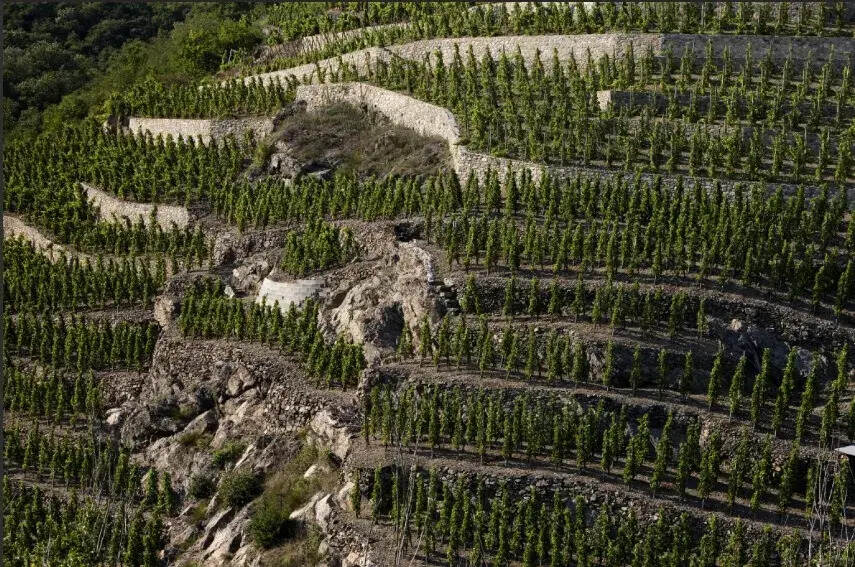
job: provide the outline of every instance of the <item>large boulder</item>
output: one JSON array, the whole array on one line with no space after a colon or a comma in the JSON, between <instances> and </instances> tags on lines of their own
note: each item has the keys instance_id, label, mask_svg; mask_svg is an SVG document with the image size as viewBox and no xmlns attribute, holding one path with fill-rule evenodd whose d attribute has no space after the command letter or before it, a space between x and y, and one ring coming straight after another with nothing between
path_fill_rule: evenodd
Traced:
<instances>
[{"instance_id":1,"label":"large boulder","mask_svg":"<svg viewBox=\"0 0 855 567\"><path fill-rule=\"evenodd\" d=\"M790 345L779 339L773 331L762 328L753 323L747 323L739 319L733 319L727 327L717 330L726 352L735 358L745 354L749 362L757 372L761 369L763 352L766 348L770 349L772 366L780 373L785 367L790 349ZM796 358L798 371L801 376L806 376L810 370L812 362L812 354L806 349L798 348Z\"/></svg>"},{"instance_id":2,"label":"large boulder","mask_svg":"<svg viewBox=\"0 0 855 567\"><path fill-rule=\"evenodd\" d=\"M413 242L393 242L387 244L379 258L375 269L358 281L346 280L328 294L334 305L329 314L334 330L363 344L366 358L370 362L394 350L404 326L416 327L425 314L436 320L440 308L437 297L432 291L433 271L429 255Z\"/></svg>"},{"instance_id":3,"label":"large boulder","mask_svg":"<svg viewBox=\"0 0 855 567\"><path fill-rule=\"evenodd\" d=\"M321 446L328 447L333 454L339 459L343 461L347 456L350 450L354 434L350 432L346 426L333 416L329 410L325 409L315 414L309 425L310 437Z\"/></svg>"}]
</instances>

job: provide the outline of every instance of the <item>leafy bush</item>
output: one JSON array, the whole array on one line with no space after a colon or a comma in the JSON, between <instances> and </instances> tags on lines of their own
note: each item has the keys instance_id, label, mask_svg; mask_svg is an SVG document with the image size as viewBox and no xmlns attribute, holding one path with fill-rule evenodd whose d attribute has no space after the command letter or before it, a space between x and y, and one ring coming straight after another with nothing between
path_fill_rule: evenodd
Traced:
<instances>
[{"instance_id":1,"label":"leafy bush","mask_svg":"<svg viewBox=\"0 0 855 567\"><path fill-rule=\"evenodd\" d=\"M242 443L234 441L229 441L223 445L223 447L213 452L213 465L219 468L223 468L226 464L236 461L241 456L245 449L245 445Z\"/></svg>"},{"instance_id":2,"label":"leafy bush","mask_svg":"<svg viewBox=\"0 0 855 567\"><path fill-rule=\"evenodd\" d=\"M220 483L219 493L223 501L230 507L241 507L253 500L261 492L261 482L258 476L254 473L250 471L234 471L224 475Z\"/></svg>"},{"instance_id":3,"label":"leafy bush","mask_svg":"<svg viewBox=\"0 0 855 567\"><path fill-rule=\"evenodd\" d=\"M264 496L254 509L249 527L251 536L256 544L263 548L271 547L283 539L292 536L296 528L296 524L289 519L292 508L280 499Z\"/></svg>"},{"instance_id":4,"label":"leafy bush","mask_svg":"<svg viewBox=\"0 0 855 567\"><path fill-rule=\"evenodd\" d=\"M206 498L211 496L215 487L213 479L209 475L203 474L193 475L191 479L189 489L189 493L193 498L200 499Z\"/></svg>"}]
</instances>

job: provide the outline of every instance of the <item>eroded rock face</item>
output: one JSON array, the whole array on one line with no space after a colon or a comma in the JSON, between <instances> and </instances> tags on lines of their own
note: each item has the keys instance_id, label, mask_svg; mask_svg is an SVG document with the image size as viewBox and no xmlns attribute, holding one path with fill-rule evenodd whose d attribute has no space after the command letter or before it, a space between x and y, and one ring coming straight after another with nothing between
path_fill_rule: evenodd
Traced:
<instances>
[{"instance_id":1,"label":"eroded rock face","mask_svg":"<svg viewBox=\"0 0 855 567\"><path fill-rule=\"evenodd\" d=\"M719 335L727 352L735 357L739 357L744 353L756 371L761 370L763 352L766 348L770 348L772 365L780 373L785 367L790 349L790 345L779 339L774 332L764 329L753 323L747 323L739 319L733 319L726 328L719 330ZM798 348L796 360L798 371L801 376L807 376L812 364L812 354L806 349Z\"/></svg>"},{"instance_id":2,"label":"eroded rock face","mask_svg":"<svg viewBox=\"0 0 855 567\"><path fill-rule=\"evenodd\" d=\"M253 257L248 259L232 270L230 282L236 291L248 293L256 291L262 279L270 273L272 266L270 261L265 255Z\"/></svg>"},{"instance_id":3,"label":"eroded rock face","mask_svg":"<svg viewBox=\"0 0 855 567\"><path fill-rule=\"evenodd\" d=\"M309 425L310 429L310 434L319 445L329 448L332 453L340 460L344 460L347 456L350 450L354 434L329 411L326 409L315 414Z\"/></svg>"},{"instance_id":4,"label":"eroded rock face","mask_svg":"<svg viewBox=\"0 0 855 567\"><path fill-rule=\"evenodd\" d=\"M258 232L226 232L218 233L214 241L212 252L212 265L217 266L233 264L255 254L284 246L287 231L283 230L269 230Z\"/></svg>"},{"instance_id":5,"label":"eroded rock face","mask_svg":"<svg viewBox=\"0 0 855 567\"><path fill-rule=\"evenodd\" d=\"M394 350L404 326L415 327L426 313L435 320L438 313L437 299L431 291L429 283L433 281L433 271L429 256L414 242L390 242L385 246L375 269L366 277L356 282L344 281L329 293L330 297L341 299L333 301L334 306L329 312L329 317L336 332L351 337L354 341L364 343L365 356L369 362Z\"/></svg>"}]
</instances>

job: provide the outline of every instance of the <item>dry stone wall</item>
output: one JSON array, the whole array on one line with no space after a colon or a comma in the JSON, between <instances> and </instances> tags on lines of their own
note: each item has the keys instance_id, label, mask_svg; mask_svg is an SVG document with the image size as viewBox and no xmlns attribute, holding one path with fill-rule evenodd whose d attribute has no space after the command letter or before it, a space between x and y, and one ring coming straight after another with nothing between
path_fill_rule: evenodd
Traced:
<instances>
[{"instance_id":1,"label":"dry stone wall","mask_svg":"<svg viewBox=\"0 0 855 567\"><path fill-rule=\"evenodd\" d=\"M610 171L591 167L569 166L548 166L528 161L496 157L472 151L460 144L460 130L455 118L447 109L417 100L412 97L363 83L343 83L339 84L302 85L297 88L296 99L305 102L307 109L315 109L332 102L343 101L359 106L365 106L385 115L395 124L409 128L423 134L442 137L448 143L454 169L460 179L465 180L472 174L483 180L488 171L497 171L502 178L509 170L517 173L527 170L535 181L539 181L546 172L552 177L565 178L580 175L584 177L602 177L619 176L630 181L635 177L635 173ZM724 191L732 191L736 182L684 176L687 183L698 183L706 189L713 189L718 181ZM651 182L660 177L664 186L673 187L678 179L674 176L641 173L642 180ZM776 183L772 187L781 187L785 195L795 194L797 186L785 183ZM818 193L818 187L805 186L806 196L812 196ZM849 190L849 202L855 202L855 187Z\"/></svg>"},{"instance_id":2,"label":"dry stone wall","mask_svg":"<svg viewBox=\"0 0 855 567\"><path fill-rule=\"evenodd\" d=\"M266 83L292 77L303 83L323 82L330 74L339 70L343 64L362 72L379 60L387 61L396 56L413 60L421 60L424 56L441 52L445 61L450 61L456 45L463 55L471 46L476 57L480 57L489 51L495 58L504 51L512 55L519 48L523 58L528 62L532 62L539 52L543 65L548 68L551 64L553 50L558 53L559 60L565 61L574 55L580 65L585 63L587 49L595 59L604 54L622 53L631 43L636 53L641 53L650 45L656 54L661 53L661 36L654 34L584 34L573 35L509 36L485 37L467 37L421 40L409 43L388 46L384 48L374 47L357 50L343 55L283 70L249 76L243 79L247 84L257 79Z\"/></svg>"},{"instance_id":3,"label":"dry stone wall","mask_svg":"<svg viewBox=\"0 0 855 567\"><path fill-rule=\"evenodd\" d=\"M39 250L52 259L72 253L64 246L54 242L47 236L43 234L40 230L24 222L20 217L7 213L3 215L3 234L4 238L12 238L19 237L30 242ZM81 257L85 257L85 255L74 253L74 255Z\"/></svg>"},{"instance_id":4,"label":"dry stone wall","mask_svg":"<svg viewBox=\"0 0 855 567\"><path fill-rule=\"evenodd\" d=\"M837 63L847 62L851 49L852 39L839 37L785 37L738 35L719 36L695 34L609 33L603 34L473 37L444 38L423 40L383 47L371 47L283 70L248 76L243 79L246 84L255 80L266 82L292 77L303 83L324 82L332 72L337 72L343 63L364 73L368 66L379 60L387 61L394 56L420 61L425 55L440 51L447 62L452 58L456 45L463 54L471 47L477 58L489 51L495 57L503 51L514 53L518 48L526 61L531 63L539 52L545 67L550 67L553 52L557 52L560 61L567 61L572 55L580 65L584 64L589 49L594 60L603 55L622 54L631 44L635 53L639 55L651 48L655 56L663 56L669 48L678 58L686 47L703 57L708 41L715 56L720 57L728 45L734 59L740 60L749 44L756 61L771 50L774 61L782 62L791 51L795 59L810 59L818 64L830 58Z\"/></svg>"},{"instance_id":5,"label":"dry stone wall","mask_svg":"<svg viewBox=\"0 0 855 567\"><path fill-rule=\"evenodd\" d=\"M127 129L133 133L150 133L154 136L161 135L165 136L170 135L174 138L180 136L185 139L192 138L204 143L221 140L231 135L239 139L248 130L253 132L259 138L263 137L272 132L274 127L273 120L268 117L255 117L220 119L192 119L129 117Z\"/></svg>"},{"instance_id":6,"label":"dry stone wall","mask_svg":"<svg viewBox=\"0 0 855 567\"><path fill-rule=\"evenodd\" d=\"M460 140L460 132L456 119L449 110L414 98L406 95L364 83L340 83L338 84L303 85L297 87L296 100L306 103L306 111L312 111L334 102L346 102L359 107L367 107L388 117L392 123L406 127L426 136L435 136L446 140L451 148Z\"/></svg>"},{"instance_id":7,"label":"dry stone wall","mask_svg":"<svg viewBox=\"0 0 855 567\"><path fill-rule=\"evenodd\" d=\"M290 282L278 282L266 277L262 282L255 303L264 304L271 306L278 302L279 307L284 313L293 304L298 305L309 298L316 297L322 290L325 283L323 279L301 279Z\"/></svg>"},{"instance_id":8,"label":"dry stone wall","mask_svg":"<svg viewBox=\"0 0 855 567\"><path fill-rule=\"evenodd\" d=\"M852 39L843 37L786 36L670 34L666 34L662 36L662 51L656 54L662 54L670 47L677 59L681 56L685 48L693 50L696 55L703 57L708 44L712 47L713 55L718 58L723 55L725 48L729 48L732 56L736 60L741 60L750 45L752 58L756 61L766 56L767 52L771 50L772 60L781 64L791 51L794 60L810 60L815 63L821 63L829 59L840 64L848 60L852 52Z\"/></svg>"},{"instance_id":9,"label":"dry stone wall","mask_svg":"<svg viewBox=\"0 0 855 567\"><path fill-rule=\"evenodd\" d=\"M147 227L151 222L153 213L157 225L166 230L171 229L173 225L183 229L190 224L190 214L185 207L161 204L139 203L120 199L109 193L88 184L80 183L89 199L99 210L100 216L106 221L120 220L125 218L134 223L141 220Z\"/></svg>"}]
</instances>

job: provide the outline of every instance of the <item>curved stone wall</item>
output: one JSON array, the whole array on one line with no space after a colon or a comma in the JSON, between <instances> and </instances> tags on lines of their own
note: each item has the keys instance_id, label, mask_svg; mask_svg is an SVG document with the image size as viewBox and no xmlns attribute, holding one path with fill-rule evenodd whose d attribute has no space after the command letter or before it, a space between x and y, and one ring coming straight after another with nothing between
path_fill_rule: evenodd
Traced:
<instances>
[{"instance_id":1,"label":"curved stone wall","mask_svg":"<svg viewBox=\"0 0 855 567\"><path fill-rule=\"evenodd\" d=\"M414 98L406 95L364 83L347 83L301 85L297 87L296 100L306 103L306 111L312 111L333 102L347 102L355 106L365 106L388 117L392 123L410 128L425 136L435 136L444 139L452 148L460 140L460 132L456 119L449 110Z\"/></svg>"},{"instance_id":2,"label":"curved stone wall","mask_svg":"<svg viewBox=\"0 0 855 567\"><path fill-rule=\"evenodd\" d=\"M471 46L477 58L488 51L495 57L503 51L514 53L518 47L525 61L532 62L538 51L545 67L551 66L553 51L557 52L560 61L566 61L572 56L583 66L589 49L594 60L603 55L620 55L632 44L635 53L640 56L650 47L655 56L662 56L669 48L677 59L687 47L702 56L709 41L715 55L720 56L726 46L730 46L732 57L738 60L750 44L755 61L761 58L771 49L774 60L782 61L791 50L795 59L811 58L819 63L830 57L837 62L846 62L851 50L851 39L839 37L785 37L738 35L720 36L697 34L608 33L598 34L518 36L439 38L381 47L371 47L283 70L248 76L243 79L246 84L256 79L265 82L292 77L303 83L322 82L343 63L363 72L369 64L396 56L416 60L439 51L447 62L452 58L456 44L463 55Z\"/></svg>"},{"instance_id":3,"label":"curved stone wall","mask_svg":"<svg viewBox=\"0 0 855 567\"><path fill-rule=\"evenodd\" d=\"M370 65L379 60L387 61L396 56L413 60L420 60L426 55L442 52L445 61L451 61L456 45L463 56L471 46L475 56L479 58L489 51L495 58L504 51L512 55L519 48L523 58L530 64L539 53L544 66L548 68L551 64L553 51L557 51L559 60L566 61L573 55L582 66L588 49L595 59L604 54L622 53L631 43L636 53L641 53L649 45L657 54L661 52L662 38L656 34L586 34L579 35L502 36L490 37L466 37L431 39L382 47L369 47L331 58L278 71L248 76L243 79L246 84L256 79L265 82L292 77L303 83L324 82L318 77L337 71L343 63L362 72Z\"/></svg>"},{"instance_id":4,"label":"curved stone wall","mask_svg":"<svg viewBox=\"0 0 855 567\"><path fill-rule=\"evenodd\" d=\"M151 221L153 212L155 222L162 228L167 230L172 228L173 224L180 228L185 228L190 222L190 216L188 211L185 207L162 204L139 203L120 199L109 193L85 183L80 183L92 203L99 208L100 216L106 221L119 220L126 218L135 223L140 219L147 227Z\"/></svg>"},{"instance_id":5,"label":"curved stone wall","mask_svg":"<svg viewBox=\"0 0 855 567\"><path fill-rule=\"evenodd\" d=\"M28 224L16 215L5 213L3 216L3 234L4 238L9 238L20 237L30 242L38 249L52 259L54 259L64 254L74 254L81 257L86 256L72 252L62 245L55 243L38 229Z\"/></svg>"},{"instance_id":6,"label":"curved stone wall","mask_svg":"<svg viewBox=\"0 0 855 567\"><path fill-rule=\"evenodd\" d=\"M324 279L301 279L289 282L278 282L266 277L262 282L255 302L259 304L263 302L270 306L278 302L279 308L284 312L293 304L298 305L307 299L319 295L323 288L325 283Z\"/></svg>"}]
</instances>

